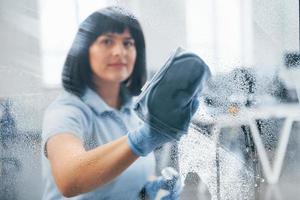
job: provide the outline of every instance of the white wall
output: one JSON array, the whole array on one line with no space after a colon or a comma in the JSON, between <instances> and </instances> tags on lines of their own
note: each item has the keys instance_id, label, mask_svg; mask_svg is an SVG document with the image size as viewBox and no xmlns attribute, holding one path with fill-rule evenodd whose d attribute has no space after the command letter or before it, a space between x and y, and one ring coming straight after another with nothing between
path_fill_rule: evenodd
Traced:
<instances>
[{"instance_id":1,"label":"white wall","mask_svg":"<svg viewBox=\"0 0 300 200\"><path fill-rule=\"evenodd\" d=\"M147 63L149 71L157 70L162 66L170 54L179 46L186 47L186 33L185 0L175 0L177 1L167 0L162 1L160 0L123 0L119 1L108 1L112 4L122 5L130 9L138 18L142 25L145 35L146 41L147 59Z\"/></svg>"},{"instance_id":2,"label":"white wall","mask_svg":"<svg viewBox=\"0 0 300 200\"><path fill-rule=\"evenodd\" d=\"M0 55L0 97L13 95L28 92L40 91L37 86L40 86L41 77L41 73L39 41L39 18L37 10L38 5L36 0L19 1L15 0L9 1L0 1L0 42L1 46Z\"/></svg>"},{"instance_id":3,"label":"white wall","mask_svg":"<svg viewBox=\"0 0 300 200\"><path fill-rule=\"evenodd\" d=\"M298 0L271 0L254 0L252 4L253 4L253 31L254 65L261 68L268 68L273 69L278 67L282 64L283 56L287 51L299 51L299 13Z\"/></svg>"}]
</instances>

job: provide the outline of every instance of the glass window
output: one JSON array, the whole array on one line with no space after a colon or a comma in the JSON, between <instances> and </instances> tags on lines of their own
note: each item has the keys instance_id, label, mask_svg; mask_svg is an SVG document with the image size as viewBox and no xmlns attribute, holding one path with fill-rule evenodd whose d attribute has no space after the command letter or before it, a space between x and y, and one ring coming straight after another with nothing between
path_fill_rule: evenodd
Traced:
<instances>
[{"instance_id":1,"label":"glass window","mask_svg":"<svg viewBox=\"0 0 300 200\"><path fill-rule=\"evenodd\" d=\"M252 32L251 23L251 1L237 0L230 0L226 1L218 0L208 0L196 1L188 0L186 8L187 10L187 38L188 48L192 49L201 55L212 68L213 72L223 72L232 70L235 66L246 65L252 65L252 58L251 36Z\"/></svg>"},{"instance_id":2,"label":"glass window","mask_svg":"<svg viewBox=\"0 0 300 200\"><path fill-rule=\"evenodd\" d=\"M73 40L79 24L85 17L96 9L106 6L107 4L105 0L91 0L87 1L83 0L66 0L62 1L56 0L52 0L50 1L40 1L41 18L40 22L41 30L41 44L42 56L43 76L43 80L46 87L58 87L61 82L61 73L67 52Z\"/></svg>"}]
</instances>

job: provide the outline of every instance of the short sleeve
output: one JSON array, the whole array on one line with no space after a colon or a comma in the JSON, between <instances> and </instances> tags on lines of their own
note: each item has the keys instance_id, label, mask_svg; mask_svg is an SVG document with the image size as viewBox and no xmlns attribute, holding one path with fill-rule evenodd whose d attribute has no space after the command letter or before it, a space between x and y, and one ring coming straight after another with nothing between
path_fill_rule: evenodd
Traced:
<instances>
[{"instance_id":1,"label":"short sleeve","mask_svg":"<svg viewBox=\"0 0 300 200\"><path fill-rule=\"evenodd\" d=\"M49 138L55 135L62 133L68 133L72 134L76 136L80 139L83 140L83 134L85 133L83 132L87 130L86 116L85 118L83 111L76 107L71 105L59 105L55 106L50 106L46 111L44 115L42 135L42 145L46 158L47 156L46 148L46 144Z\"/></svg>"}]
</instances>

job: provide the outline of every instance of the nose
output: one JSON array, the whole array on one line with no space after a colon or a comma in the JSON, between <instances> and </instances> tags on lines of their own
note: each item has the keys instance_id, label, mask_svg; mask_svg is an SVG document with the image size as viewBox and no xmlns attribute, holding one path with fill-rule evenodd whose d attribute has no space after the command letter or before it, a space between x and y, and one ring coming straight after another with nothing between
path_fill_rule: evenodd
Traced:
<instances>
[{"instance_id":1,"label":"nose","mask_svg":"<svg viewBox=\"0 0 300 200\"><path fill-rule=\"evenodd\" d=\"M126 50L123 44L124 43L119 42L115 44L112 51L114 57L115 56L124 56L126 54Z\"/></svg>"}]
</instances>

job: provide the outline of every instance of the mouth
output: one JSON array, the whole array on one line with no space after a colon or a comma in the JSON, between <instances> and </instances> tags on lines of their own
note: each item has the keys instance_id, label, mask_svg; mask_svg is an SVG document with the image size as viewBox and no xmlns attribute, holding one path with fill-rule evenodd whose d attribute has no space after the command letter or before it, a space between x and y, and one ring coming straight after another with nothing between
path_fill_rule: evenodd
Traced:
<instances>
[{"instance_id":1,"label":"mouth","mask_svg":"<svg viewBox=\"0 0 300 200\"><path fill-rule=\"evenodd\" d=\"M110 67L117 68L121 68L126 67L126 63L116 62L118 63L109 63L108 66Z\"/></svg>"}]
</instances>

